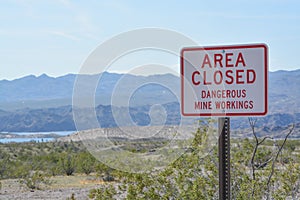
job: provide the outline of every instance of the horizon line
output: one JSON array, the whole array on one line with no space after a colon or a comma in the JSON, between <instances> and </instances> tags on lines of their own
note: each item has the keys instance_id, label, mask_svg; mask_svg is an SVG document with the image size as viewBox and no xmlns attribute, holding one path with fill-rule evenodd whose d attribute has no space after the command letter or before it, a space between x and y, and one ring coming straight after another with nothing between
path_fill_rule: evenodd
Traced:
<instances>
[{"instance_id":1,"label":"horizon line","mask_svg":"<svg viewBox=\"0 0 300 200\"><path fill-rule=\"evenodd\" d=\"M164 73L146 74L141 74L127 73L124 71L104 71L104 72L92 74L85 73L80 75L89 75L93 76L94 75L98 75L102 73L116 74L121 75L125 75L125 74L129 75L138 76L143 76L145 77L157 75L166 75L170 74L179 77L180 73L178 73L178 75L174 73ZM18 77L12 79L8 79L4 78L5 79L0 79L0 81L12 81L32 76L36 78L43 76L46 76L52 78L58 78L70 75L74 75L76 76L80 74L78 73L71 73L73 72L65 74L64 74L56 76L53 76L46 73L36 74L29 74ZM273 70L269 70L270 73L283 72L288 72L299 71L300 69L300 68L296 69L282 69L271 71Z\"/></svg>"}]
</instances>

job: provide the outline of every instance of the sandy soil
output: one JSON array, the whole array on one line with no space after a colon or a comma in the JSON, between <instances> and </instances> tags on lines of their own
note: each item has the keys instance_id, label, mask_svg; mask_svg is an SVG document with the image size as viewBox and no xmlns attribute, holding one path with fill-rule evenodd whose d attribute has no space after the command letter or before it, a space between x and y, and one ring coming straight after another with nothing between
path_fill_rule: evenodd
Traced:
<instances>
[{"instance_id":1,"label":"sandy soil","mask_svg":"<svg viewBox=\"0 0 300 200\"><path fill-rule=\"evenodd\" d=\"M88 195L89 189L87 188L67 188L69 189L64 189L44 190L39 190L31 192L32 191L3 191L0 195L0 199L3 200L65 200L69 197L70 198L72 194L73 193L74 193L76 200L83 200L88 199Z\"/></svg>"},{"instance_id":2,"label":"sandy soil","mask_svg":"<svg viewBox=\"0 0 300 200\"><path fill-rule=\"evenodd\" d=\"M104 184L103 182L94 180L96 179L91 179L91 177L85 176L71 176L69 177L63 176L51 178L53 182L50 186L45 186L40 190L31 190L27 188L23 185L16 179L1 180L2 186L0 193L0 199L3 200L65 200L71 196L73 192L76 200L84 200L88 199L88 196L90 189L101 187L102 184Z\"/></svg>"}]
</instances>

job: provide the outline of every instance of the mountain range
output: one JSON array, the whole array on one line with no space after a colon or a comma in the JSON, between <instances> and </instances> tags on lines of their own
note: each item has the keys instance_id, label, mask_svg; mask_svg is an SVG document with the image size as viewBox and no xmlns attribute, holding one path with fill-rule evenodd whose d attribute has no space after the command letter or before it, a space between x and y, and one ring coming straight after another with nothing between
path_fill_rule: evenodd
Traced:
<instances>
[{"instance_id":1,"label":"mountain range","mask_svg":"<svg viewBox=\"0 0 300 200\"><path fill-rule=\"evenodd\" d=\"M41 131L51 131L74 130L76 128L73 120L72 99L74 83L78 80L78 76L74 74L70 74L55 78L44 74L37 77L32 75L10 81L6 80L0 80L0 131L4 132ZM114 127L117 125L112 114L112 107L114 112L122 114L126 108L129 110L133 123L140 125L151 125L149 112L156 112L152 105L160 104L165 110L166 114L166 124L180 124L181 120L179 103L180 91L180 78L171 74L144 76L110 73L106 72L99 75L80 75L82 83L87 84L98 82L95 88L95 107L97 118L102 127ZM259 126L266 126L270 129L277 127L281 127L300 122L300 111L299 107L300 99L299 87L300 83L300 70L286 71L269 72L269 114L264 117L260 117L257 124ZM249 127L246 117L233 117L232 128L236 129ZM125 126L129 124L123 122ZM130 96L127 94L131 91Z\"/></svg>"},{"instance_id":2,"label":"mountain range","mask_svg":"<svg viewBox=\"0 0 300 200\"><path fill-rule=\"evenodd\" d=\"M131 106L153 104L155 100L158 103L164 103L176 101L175 95L180 96L180 84L179 77L170 74L147 76L139 76L128 74L120 74L104 72L105 73L94 75L80 75L70 74L56 78L50 77L45 74L37 76L32 75L10 81L6 80L0 80L0 109L7 110L13 110L25 108L46 108L70 105L72 104L72 98L74 87L74 83L79 80L81 85L88 88L92 88L95 87L95 105L111 105L112 101L112 95L114 91L117 96L113 101L114 105L123 106L127 106L127 102L123 99L128 96L128 90L136 90L133 98L130 99L132 104ZM83 96L86 91L81 91ZM99 82L94 86L93 84Z\"/></svg>"}]
</instances>

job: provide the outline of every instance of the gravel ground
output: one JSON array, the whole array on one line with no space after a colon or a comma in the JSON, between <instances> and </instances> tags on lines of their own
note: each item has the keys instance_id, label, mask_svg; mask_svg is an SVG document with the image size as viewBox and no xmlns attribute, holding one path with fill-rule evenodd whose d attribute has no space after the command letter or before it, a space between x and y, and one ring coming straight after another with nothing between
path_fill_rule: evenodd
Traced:
<instances>
[{"instance_id":1,"label":"gravel ground","mask_svg":"<svg viewBox=\"0 0 300 200\"><path fill-rule=\"evenodd\" d=\"M67 188L69 189L64 189L44 190L37 190L32 192L30 191L14 191L10 192L6 191L2 191L0 194L0 199L3 200L65 200L69 197L71 197L71 194L74 193L76 200L84 200L88 199L88 193L91 188Z\"/></svg>"},{"instance_id":2,"label":"gravel ground","mask_svg":"<svg viewBox=\"0 0 300 200\"><path fill-rule=\"evenodd\" d=\"M84 200L88 199L88 195L90 190L91 189L99 187L100 186L96 184L92 185L91 184L87 185L82 185L81 187L75 184L73 188L69 185L61 186L54 185L54 187L46 189L32 191L19 184L18 180L14 179L9 179L7 180L1 180L2 186L1 190L0 191L0 200L66 200L66 199L71 197L72 193L74 193L76 200ZM68 179L68 177L65 178Z\"/></svg>"}]
</instances>

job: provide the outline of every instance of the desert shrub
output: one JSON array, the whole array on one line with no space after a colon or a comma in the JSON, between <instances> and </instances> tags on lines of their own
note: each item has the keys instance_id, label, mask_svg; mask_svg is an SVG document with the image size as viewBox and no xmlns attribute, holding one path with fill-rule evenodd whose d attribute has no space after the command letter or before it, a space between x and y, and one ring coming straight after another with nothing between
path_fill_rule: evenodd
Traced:
<instances>
[{"instance_id":1,"label":"desert shrub","mask_svg":"<svg viewBox=\"0 0 300 200\"><path fill-rule=\"evenodd\" d=\"M76 200L75 195L76 194L72 193L70 198L69 196L66 200Z\"/></svg>"},{"instance_id":2,"label":"desert shrub","mask_svg":"<svg viewBox=\"0 0 300 200\"><path fill-rule=\"evenodd\" d=\"M75 156L70 154L64 153L62 153L60 157L59 164L59 165L64 173L68 176L72 175L74 173L75 169L75 158L74 158Z\"/></svg>"},{"instance_id":3,"label":"desert shrub","mask_svg":"<svg viewBox=\"0 0 300 200\"><path fill-rule=\"evenodd\" d=\"M7 173L10 166L10 161L8 156L6 155L4 156L0 156L3 158L0 158L0 178L6 178L8 174Z\"/></svg>"},{"instance_id":4,"label":"desert shrub","mask_svg":"<svg viewBox=\"0 0 300 200\"><path fill-rule=\"evenodd\" d=\"M95 189L90 190L89 194L89 198L91 199L98 200L111 200L115 199L114 197L117 193L115 189L112 185L109 185L109 186L105 188L101 188Z\"/></svg>"},{"instance_id":5,"label":"desert shrub","mask_svg":"<svg viewBox=\"0 0 300 200\"><path fill-rule=\"evenodd\" d=\"M84 152L80 152L77 157L76 161L76 165L79 170L87 175L88 175L94 171L95 170L95 166L96 160L91 154L85 151Z\"/></svg>"},{"instance_id":6,"label":"desert shrub","mask_svg":"<svg viewBox=\"0 0 300 200\"><path fill-rule=\"evenodd\" d=\"M118 179L118 195L110 196L117 199L121 196L126 200L145 199L218 199L218 149L216 145L207 156L202 157L203 147L207 138L207 127L201 126L195 134L188 151L164 169L160 170L154 170L150 173L137 174L121 173L123 177ZM300 189L300 172L299 155L297 149L292 145L285 147L281 153L277 150L285 143L282 141L259 139L259 141L267 141L259 146L254 157L255 139L233 139L231 150L231 199L299 199ZM91 189L89 197L93 199L103 199L105 192L109 191L109 188ZM100 165L101 172L105 174L108 169ZM252 166L256 167L254 171L250 170ZM253 166L250 158L254 158ZM278 144L274 149L274 142ZM300 144L298 140L296 144ZM276 155L279 155L278 160Z\"/></svg>"},{"instance_id":7,"label":"desert shrub","mask_svg":"<svg viewBox=\"0 0 300 200\"><path fill-rule=\"evenodd\" d=\"M33 190L37 189L40 190L42 185L47 185L51 184L51 182L48 177L44 174L40 172L36 171L35 172L31 171L32 172L28 172L24 177L20 179L20 183L25 184L29 189Z\"/></svg>"}]
</instances>

